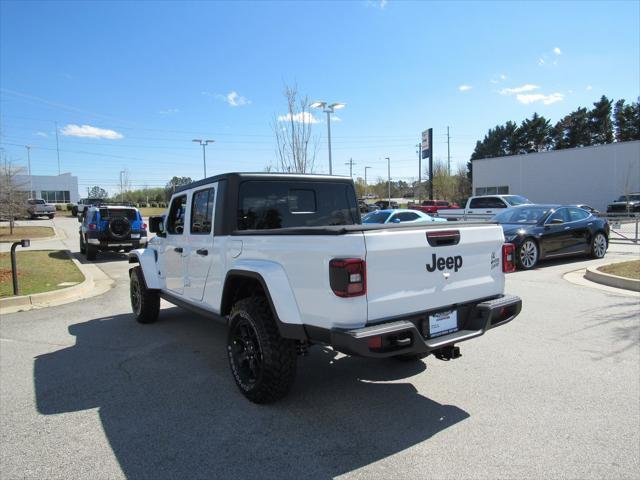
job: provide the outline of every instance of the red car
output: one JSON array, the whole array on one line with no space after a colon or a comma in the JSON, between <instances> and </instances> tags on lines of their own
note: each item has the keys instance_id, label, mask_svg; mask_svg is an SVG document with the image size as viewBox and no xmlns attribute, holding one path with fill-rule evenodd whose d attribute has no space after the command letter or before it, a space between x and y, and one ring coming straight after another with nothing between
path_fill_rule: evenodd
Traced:
<instances>
[{"instance_id":1,"label":"red car","mask_svg":"<svg viewBox=\"0 0 640 480\"><path fill-rule=\"evenodd\" d=\"M447 201L441 200L425 200L419 205L409 205L407 208L421 211L428 214L436 214L438 210L451 209L457 209L460 207L455 203L451 203Z\"/></svg>"}]
</instances>

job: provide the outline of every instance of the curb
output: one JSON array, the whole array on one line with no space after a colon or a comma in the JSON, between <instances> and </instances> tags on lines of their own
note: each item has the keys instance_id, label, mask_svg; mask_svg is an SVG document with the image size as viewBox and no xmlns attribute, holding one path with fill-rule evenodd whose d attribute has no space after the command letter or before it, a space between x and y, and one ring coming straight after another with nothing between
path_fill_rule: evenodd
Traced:
<instances>
[{"instance_id":1,"label":"curb","mask_svg":"<svg viewBox=\"0 0 640 480\"><path fill-rule=\"evenodd\" d=\"M95 265L83 265L75 258L69 250L63 250L69 257L83 275L85 280L79 284L69 287L36 294L17 296L0 299L0 314L7 314L64 304L86 298L97 296L109 290L112 286L114 282Z\"/></svg>"},{"instance_id":2,"label":"curb","mask_svg":"<svg viewBox=\"0 0 640 480\"><path fill-rule=\"evenodd\" d=\"M617 288L639 292L640 292L640 280L623 277L602 272L596 269L600 267L588 267L584 276L587 280L612 287ZM620 261L615 263L621 263Z\"/></svg>"}]
</instances>

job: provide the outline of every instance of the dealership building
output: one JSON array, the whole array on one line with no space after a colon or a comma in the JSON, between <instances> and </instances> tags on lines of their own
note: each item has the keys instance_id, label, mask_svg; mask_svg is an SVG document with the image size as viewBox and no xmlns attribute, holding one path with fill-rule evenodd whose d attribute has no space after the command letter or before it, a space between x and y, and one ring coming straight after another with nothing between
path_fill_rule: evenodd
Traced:
<instances>
[{"instance_id":1,"label":"dealership building","mask_svg":"<svg viewBox=\"0 0 640 480\"><path fill-rule=\"evenodd\" d=\"M640 141L631 141L586 147L473 160L473 195L502 194L520 194L535 203L577 204L584 203L602 211L606 210L606 205L621 195L640 191Z\"/></svg>"},{"instance_id":2,"label":"dealership building","mask_svg":"<svg viewBox=\"0 0 640 480\"><path fill-rule=\"evenodd\" d=\"M68 173L52 176L36 175L16 175L14 181L18 190L31 191L31 198L40 198L50 203L77 203L79 198L78 181L78 177L74 176Z\"/></svg>"}]
</instances>

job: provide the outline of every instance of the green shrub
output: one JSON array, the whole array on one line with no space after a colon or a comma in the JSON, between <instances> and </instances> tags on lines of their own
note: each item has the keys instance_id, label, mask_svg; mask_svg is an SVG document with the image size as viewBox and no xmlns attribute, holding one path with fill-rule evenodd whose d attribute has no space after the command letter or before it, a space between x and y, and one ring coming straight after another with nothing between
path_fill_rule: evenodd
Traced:
<instances>
[{"instance_id":1,"label":"green shrub","mask_svg":"<svg viewBox=\"0 0 640 480\"><path fill-rule=\"evenodd\" d=\"M73 205L71 204L66 204L66 210L68 211L72 211L73 207Z\"/></svg>"},{"instance_id":2,"label":"green shrub","mask_svg":"<svg viewBox=\"0 0 640 480\"><path fill-rule=\"evenodd\" d=\"M55 207L56 211L62 211L63 209L63 205L59 204L55 204Z\"/></svg>"}]
</instances>

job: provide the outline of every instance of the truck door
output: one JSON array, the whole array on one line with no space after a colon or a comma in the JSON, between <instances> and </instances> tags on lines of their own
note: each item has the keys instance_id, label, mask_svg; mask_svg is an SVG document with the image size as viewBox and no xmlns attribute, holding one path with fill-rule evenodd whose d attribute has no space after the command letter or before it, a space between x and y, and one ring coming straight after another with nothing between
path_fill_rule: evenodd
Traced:
<instances>
[{"instance_id":1,"label":"truck door","mask_svg":"<svg viewBox=\"0 0 640 480\"><path fill-rule=\"evenodd\" d=\"M187 194L173 197L167 219L165 248L164 255L164 262L166 282L167 289L178 294L183 294L184 290L185 266L184 258L185 242L185 224L187 204Z\"/></svg>"},{"instance_id":2,"label":"truck door","mask_svg":"<svg viewBox=\"0 0 640 480\"><path fill-rule=\"evenodd\" d=\"M185 259L187 263L187 269L185 281L185 296L192 300L199 302L203 300L205 284L216 255L213 249L213 220L215 204L215 195L217 188L217 182L204 188L193 192L191 203L189 227L190 231L188 245L185 251Z\"/></svg>"}]
</instances>

